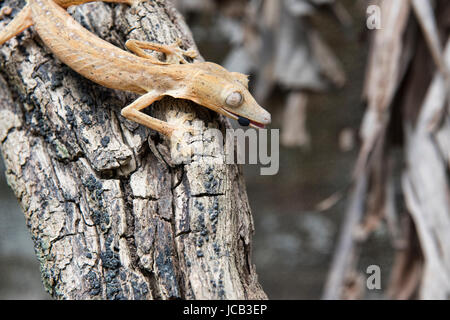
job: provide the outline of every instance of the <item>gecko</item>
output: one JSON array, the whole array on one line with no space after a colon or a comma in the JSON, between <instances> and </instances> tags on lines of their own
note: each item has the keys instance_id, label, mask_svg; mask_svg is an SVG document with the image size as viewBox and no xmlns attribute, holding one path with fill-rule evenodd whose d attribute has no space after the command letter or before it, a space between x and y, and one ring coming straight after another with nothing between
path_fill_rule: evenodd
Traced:
<instances>
[{"instance_id":1,"label":"gecko","mask_svg":"<svg viewBox=\"0 0 450 320\"><path fill-rule=\"evenodd\" d=\"M121 110L121 115L126 118L170 137L180 127L152 117L141 111L167 95L178 99L185 99L212 110L229 118L237 120L241 125L257 128L263 128L271 122L271 114L259 105L248 90L248 77L242 73L232 72L217 64L210 62L188 62L187 58L195 58L198 53L194 50L184 50L179 47L180 41L170 45L165 45L131 39L124 44L129 51L125 51L98 37L81 26L65 9L70 6L96 1L97 0L27 0L27 4L5 28L0 31L0 46L32 25L44 43L57 58L78 73L96 83L108 88L137 93L141 96ZM167 58L163 61L149 54L146 49L164 53ZM143 0L99 0L106 2L134 4Z\"/></svg>"}]
</instances>

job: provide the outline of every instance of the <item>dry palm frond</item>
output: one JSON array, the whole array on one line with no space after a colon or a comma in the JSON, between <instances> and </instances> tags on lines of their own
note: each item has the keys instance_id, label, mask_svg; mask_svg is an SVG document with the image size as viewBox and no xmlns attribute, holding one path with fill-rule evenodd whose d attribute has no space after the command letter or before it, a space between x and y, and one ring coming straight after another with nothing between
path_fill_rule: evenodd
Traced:
<instances>
[{"instance_id":1,"label":"dry palm frond","mask_svg":"<svg viewBox=\"0 0 450 320\"><path fill-rule=\"evenodd\" d=\"M431 299L446 299L450 293L450 191L449 184L450 124L446 102L450 94L449 80L450 48L447 19L440 19L450 12L449 1L436 1L436 8L431 7L430 1L412 0L408 1L380 1L384 28L375 32L371 50L364 94L368 107L362 128L363 144L355 171L355 186L362 184L367 188L357 188L351 193L345 226L338 248L347 250L337 251L327 285L325 298L339 298L346 290L344 280L346 274L354 272L361 243L379 226L382 219L386 219L390 225L389 230L393 231L393 245L397 252L388 293L391 297L401 299L416 298ZM409 224L398 224L403 220L399 206L394 201L396 192L402 192ZM394 161L404 163L401 170L394 171L392 165L394 148L402 148L401 156ZM401 189L395 190L393 180L396 172L401 174ZM441 39L443 39L446 49L442 49Z\"/></svg>"}]
</instances>

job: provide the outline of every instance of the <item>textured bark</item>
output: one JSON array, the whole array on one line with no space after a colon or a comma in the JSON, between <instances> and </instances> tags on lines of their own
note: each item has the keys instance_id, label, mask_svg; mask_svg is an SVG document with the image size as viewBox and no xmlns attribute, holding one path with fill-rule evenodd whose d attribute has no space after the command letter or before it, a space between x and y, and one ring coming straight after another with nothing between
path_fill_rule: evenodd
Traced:
<instances>
[{"instance_id":1,"label":"textured bark","mask_svg":"<svg viewBox=\"0 0 450 320\"><path fill-rule=\"evenodd\" d=\"M8 181L21 203L40 263L44 286L53 297L60 299L260 299L267 298L257 280L254 266L251 262L251 238L253 224L242 174L238 166L226 164L218 141L201 137L179 137L171 141L156 133L120 117L120 109L135 99L136 95L103 88L81 77L54 57L31 28L0 48L0 140ZM168 1L147 1L136 7L98 3L84 5L69 10L84 26L104 39L122 48L127 38L172 43L179 37L187 47L195 46L188 29L179 15ZM190 115L195 116L192 125L198 128L217 127L223 130L228 126L226 120L189 102L167 98L153 105L150 112L159 118L175 124ZM6 1L2 4L15 8L12 17L24 6L24 1ZM184 162L186 146L194 147L196 151L189 164ZM10 16L0 21L0 29L10 20Z\"/></svg>"}]
</instances>

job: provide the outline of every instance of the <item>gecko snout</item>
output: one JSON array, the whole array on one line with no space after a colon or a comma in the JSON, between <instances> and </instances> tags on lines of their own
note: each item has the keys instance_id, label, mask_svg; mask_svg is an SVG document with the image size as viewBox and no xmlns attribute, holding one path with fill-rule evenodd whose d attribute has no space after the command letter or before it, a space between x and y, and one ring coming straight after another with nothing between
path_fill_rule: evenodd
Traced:
<instances>
[{"instance_id":1,"label":"gecko snout","mask_svg":"<svg viewBox=\"0 0 450 320\"><path fill-rule=\"evenodd\" d=\"M267 112L267 113L263 118L263 123L266 124L270 124L271 122L271 114Z\"/></svg>"}]
</instances>

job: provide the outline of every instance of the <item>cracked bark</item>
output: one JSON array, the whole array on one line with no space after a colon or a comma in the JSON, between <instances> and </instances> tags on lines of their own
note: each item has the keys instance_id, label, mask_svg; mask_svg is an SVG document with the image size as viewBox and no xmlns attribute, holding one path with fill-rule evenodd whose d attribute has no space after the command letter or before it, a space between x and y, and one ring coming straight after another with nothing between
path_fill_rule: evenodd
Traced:
<instances>
[{"instance_id":1,"label":"cracked bark","mask_svg":"<svg viewBox=\"0 0 450 320\"><path fill-rule=\"evenodd\" d=\"M120 109L135 99L136 95L103 88L83 78L55 58L31 28L0 48L0 141L8 182L21 203L40 263L43 285L55 299L262 299L267 298L258 282L254 266L251 262L251 238L253 223L240 166L226 165L218 141L199 136L170 141L156 133L126 120L120 116ZM195 46L189 31L182 19L168 1L149 1L132 8L122 5L96 3L80 6L69 10L82 25L106 40L122 48L129 38L170 44L180 37L187 48ZM198 128L217 127L223 130L228 126L226 120L189 102L167 98L153 105L150 112L157 117L175 123L190 113L195 116L191 124ZM14 8L12 15L0 21L0 29L24 6L24 1L7 0L2 3ZM182 162L186 145L197 151L188 164Z\"/></svg>"}]
</instances>

